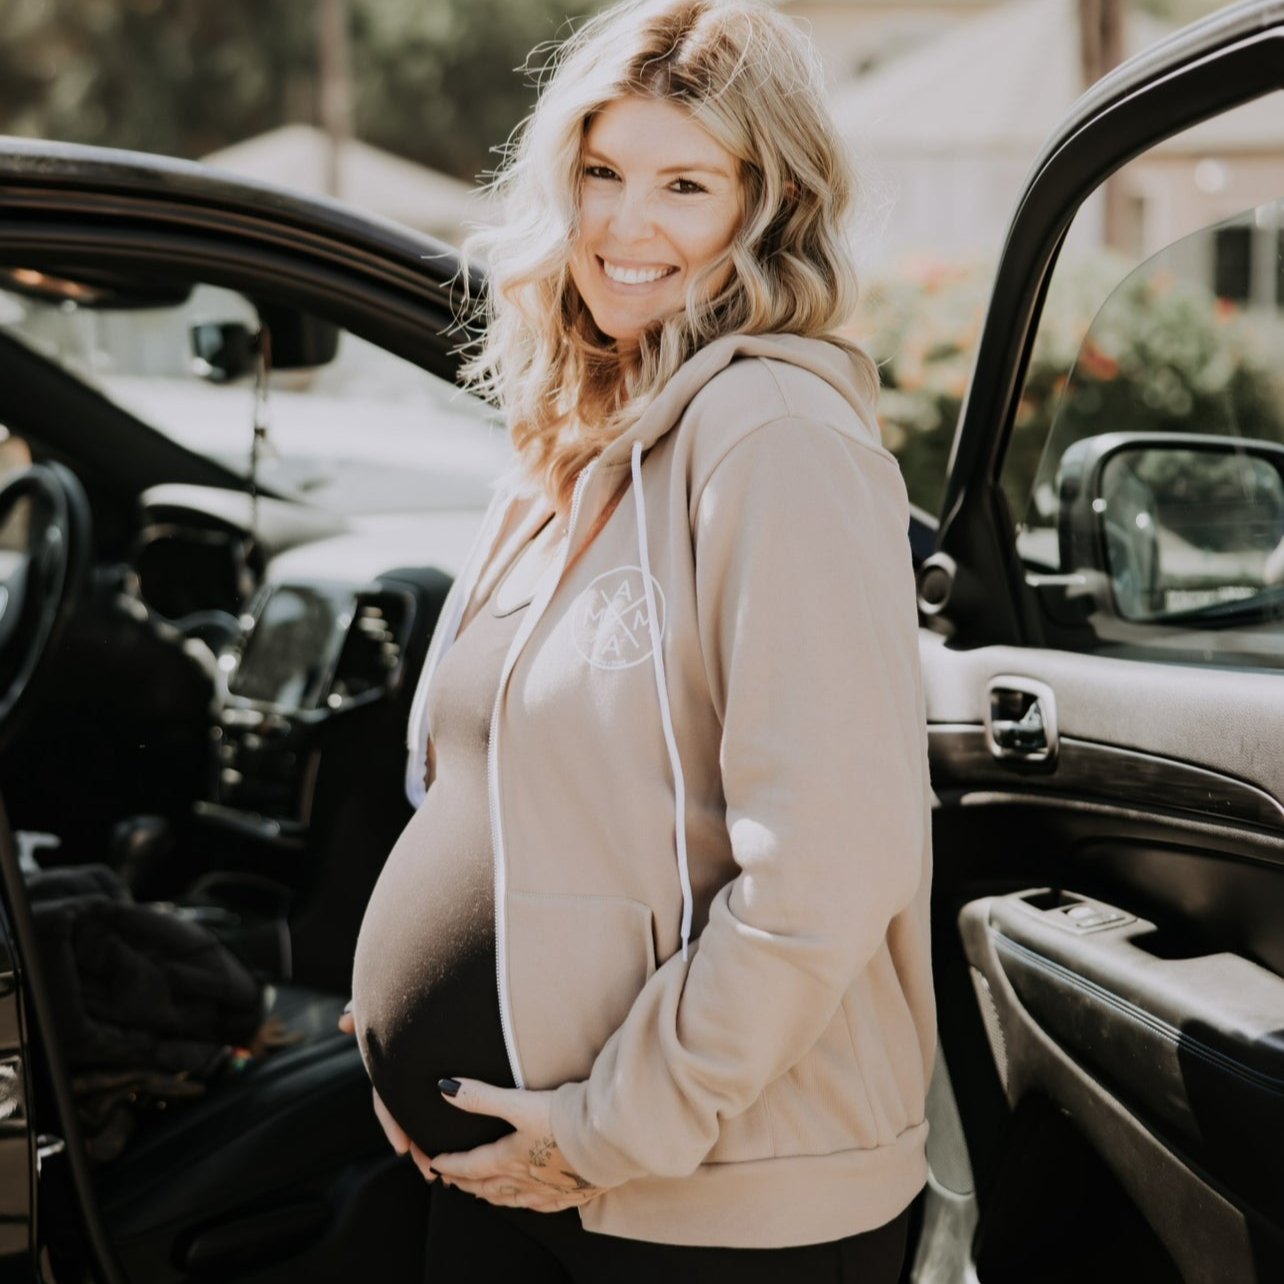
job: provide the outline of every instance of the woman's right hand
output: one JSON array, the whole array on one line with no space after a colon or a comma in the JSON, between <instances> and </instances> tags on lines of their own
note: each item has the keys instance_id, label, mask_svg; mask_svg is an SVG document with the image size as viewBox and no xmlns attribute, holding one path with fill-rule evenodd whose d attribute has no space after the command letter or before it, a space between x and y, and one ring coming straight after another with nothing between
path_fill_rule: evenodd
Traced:
<instances>
[{"instance_id":1,"label":"woman's right hand","mask_svg":"<svg viewBox=\"0 0 1284 1284\"><path fill-rule=\"evenodd\" d=\"M409 1137L392 1116L373 1087L372 1094L374 1111L394 1152L400 1156L409 1153L411 1143ZM338 1021L338 1027L341 1032L348 1034L355 1034L355 1018L350 1010L345 1010Z\"/></svg>"}]
</instances>

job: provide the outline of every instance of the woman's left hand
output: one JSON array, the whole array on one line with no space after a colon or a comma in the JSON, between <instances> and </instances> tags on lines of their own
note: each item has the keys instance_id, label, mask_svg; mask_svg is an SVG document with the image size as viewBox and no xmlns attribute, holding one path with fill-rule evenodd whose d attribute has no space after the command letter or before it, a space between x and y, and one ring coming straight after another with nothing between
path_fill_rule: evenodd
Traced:
<instances>
[{"instance_id":1,"label":"woman's left hand","mask_svg":"<svg viewBox=\"0 0 1284 1284\"><path fill-rule=\"evenodd\" d=\"M430 1158L412 1144L411 1153L418 1168L429 1181L437 1174L448 1184L495 1204L552 1212L583 1205L603 1192L576 1173L557 1145L551 1129L551 1092L499 1088L470 1079L442 1081L460 1084L456 1095L446 1097L458 1109L504 1119L516 1130L498 1141L463 1152L445 1153Z\"/></svg>"}]
</instances>

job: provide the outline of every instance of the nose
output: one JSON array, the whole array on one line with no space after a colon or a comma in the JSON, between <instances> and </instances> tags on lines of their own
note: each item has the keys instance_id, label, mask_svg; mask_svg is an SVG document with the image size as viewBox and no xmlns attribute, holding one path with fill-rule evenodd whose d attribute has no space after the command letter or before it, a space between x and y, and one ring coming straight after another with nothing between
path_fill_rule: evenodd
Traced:
<instances>
[{"instance_id":1,"label":"nose","mask_svg":"<svg viewBox=\"0 0 1284 1284\"><path fill-rule=\"evenodd\" d=\"M628 190L627 185L622 185L620 193L612 207L610 217L610 231L615 241L623 245L646 241L654 234L654 222L648 193L641 189Z\"/></svg>"}]
</instances>

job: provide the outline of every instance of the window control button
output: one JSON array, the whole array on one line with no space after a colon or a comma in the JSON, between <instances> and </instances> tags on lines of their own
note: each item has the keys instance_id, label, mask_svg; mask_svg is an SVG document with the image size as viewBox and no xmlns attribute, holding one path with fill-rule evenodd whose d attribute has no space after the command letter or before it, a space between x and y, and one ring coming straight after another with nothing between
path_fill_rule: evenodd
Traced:
<instances>
[{"instance_id":1,"label":"window control button","mask_svg":"<svg viewBox=\"0 0 1284 1284\"><path fill-rule=\"evenodd\" d=\"M1113 923L1121 922L1127 917L1123 914L1115 911L1099 910L1089 916L1085 915L1075 920L1075 926L1082 929L1097 927Z\"/></svg>"}]
</instances>

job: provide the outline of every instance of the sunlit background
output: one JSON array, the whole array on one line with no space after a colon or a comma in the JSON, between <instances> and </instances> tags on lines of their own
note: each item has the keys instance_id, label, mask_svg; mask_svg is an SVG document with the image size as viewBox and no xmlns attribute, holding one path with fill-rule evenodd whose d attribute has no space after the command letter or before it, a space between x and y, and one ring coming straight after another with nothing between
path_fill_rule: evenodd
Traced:
<instances>
[{"instance_id":1,"label":"sunlit background","mask_svg":"<svg viewBox=\"0 0 1284 1284\"><path fill-rule=\"evenodd\" d=\"M343 201L457 244L489 212L479 187L504 141L533 103L533 80L521 67L597 6L578 0L7 0L0 23L0 133L167 153ZM883 436L900 457L914 503L934 514L1005 228L1039 146L1081 93L1114 65L1222 5L1197 0L783 0L778 7L810 28L823 58L833 111L862 178L862 203L852 227L865 293L849 331L869 345L883 368ZM1027 382L1005 482L1015 513L1038 523L1039 462L1054 419L1085 387L1095 397L1108 385L1163 421L1196 427L1203 396L1229 399L1258 435L1284 436L1284 399L1278 392L1284 252L1279 213L1284 156L1284 95L1274 94L1170 139L1123 168L1078 211L1057 271ZM1132 321L1089 333L1108 296L1117 312L1131 298ZM1147 286L1120 287L1145 263ZM1166 357L1155 330L1175 336Z\"/></svg>"}]
</instances>

